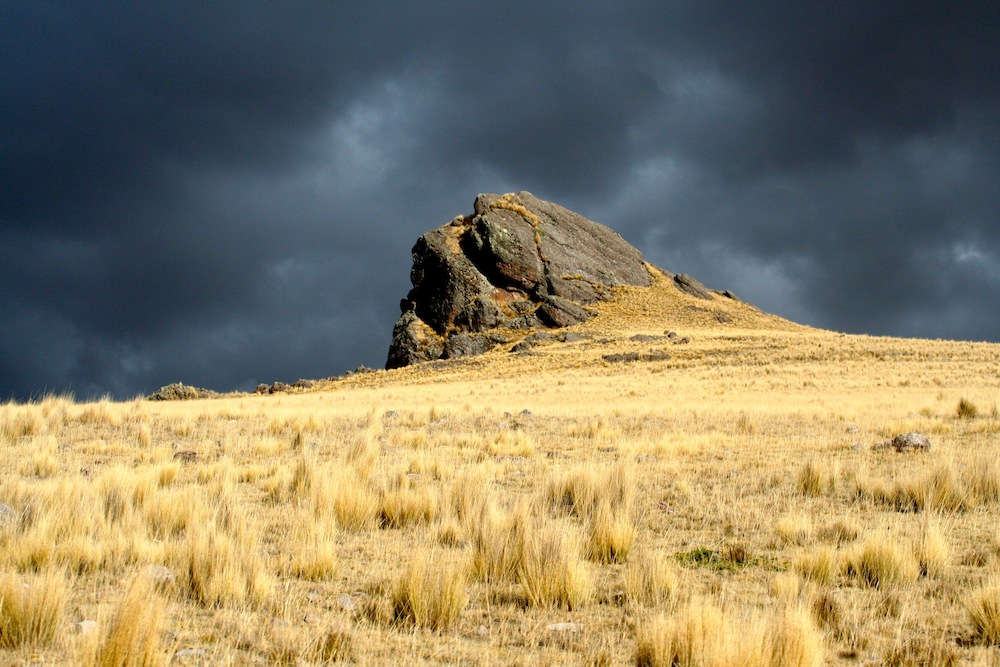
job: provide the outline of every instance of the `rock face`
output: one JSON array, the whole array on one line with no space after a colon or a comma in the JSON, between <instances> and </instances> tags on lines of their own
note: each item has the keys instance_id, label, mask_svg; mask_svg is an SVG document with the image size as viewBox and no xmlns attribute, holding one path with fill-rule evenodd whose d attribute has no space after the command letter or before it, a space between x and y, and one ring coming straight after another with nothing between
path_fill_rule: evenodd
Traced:
<instances>
[{"instance_id":1,"label":"rock face","mask_svg":"<svg viewBox=\"0 0 1000 667\"><path fill-rule=\"evenodd\" d=\"M611 287L622 285L649 286L652 281L641 254L614 231L555 204L538 199L527 192L503 195L483 194L476 197L473 215L458 217L451 222L420 237L413 249L412 289L401 303L401 315L394 328L386 368L396 368L423 361L482 353L507 339L494 329L561 327L583 322L593 314L585 307L609 296Z\"/></svg>"}]
</instances>

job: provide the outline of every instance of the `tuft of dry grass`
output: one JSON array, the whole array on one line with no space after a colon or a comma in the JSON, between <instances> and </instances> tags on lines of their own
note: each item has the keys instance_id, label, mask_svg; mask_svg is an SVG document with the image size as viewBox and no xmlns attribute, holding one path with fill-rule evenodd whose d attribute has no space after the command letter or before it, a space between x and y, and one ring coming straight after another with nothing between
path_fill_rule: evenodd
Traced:
<instances>
[{"instance_id":1,"label":"tuft of dry grass","mask_svg":"<svg viewBox=\"0 0 1000 667\"><path fill-rule=\"evenodd\" d=\"M545 495L550 506L573 516L585 519L592 518L602 506L607 505L624 514L632 512L636 501L638 485L635 476L634 465L624 458L604 470L594 465L582 466L558 476L551 478Z\"/></svg>"},{"instance_id":2,"label":"tuft of dry grass","mask_svg":"<svg viewBox=\"0 0 1000 667\"><path fill-rule=\"evenodd\" d=\"M82 663L88 667L154 667L168 663L167 657L160 644L160 627L164 611L163 601L156 592L156 584L150 577L138 576L134 580L111 620L106 632L93 653L87 652Z\"/></svg>"},{"instance_id":3,"label":"tuft of dry grass","mask_svg":"<svg viewBox=\"0 0 1000 667\"><path fill-rule=\"evenodd\" d=\"M379 519L379 497L354 471L345 471L338 479L333 501L333 507L339 526L345 530L356 532L368 530L377 527Z\"/></svg>"},{"instance_id":4,"label":"tuft of dry grass","mask_svg":"<svg viewBox=\"0 0 1000 667\"><path fill-rule=\"evenodd\" d=\"M273 589L273 580L261 562L255 537L246 532L242 540L232 537L213 521L206 524L192 527L187 535L187 547L183 557L183 569L188 590L193 598L207 607L228 606L259 606L269 599Z\"/></svg>"},{"instance_id":5,"label":"tuft of dry grass","mask_svg":"<svg viewBox=\"0 0 1000 667\"><path fill-rule=\"evenodd\" d=\"M840 475L839 467L835 464L827 468L816 461L810 460L798 474L797 483L798 488L804 495L818 497L835 489Z\"/></svg>"},{"instance_id":6,"label":"tuft of dry grass","mask_svg":"<svg viewBox=\"0 0 1000 667\"><path fill-rule=\"evenodd\" d=\"M328 664L336 662L345 662L354 660L356 654L354 636L347 626L334 626L328 628L317 636L308 652L314 660L323 664Z\"/></svg>"},{"instance_id":7,"label":"tuft of dry grass","mask_svg":"<svg viewBox=\"0 0 1000 667\"><path fill-rule=\"evenodd\" d=\"M812 539L814 527L811 517L804 512L796 512L781 516L775 525L775 531L780 539L787 544L802 545L807 543Z\"/></svg>"},{"instance_id":8,"label":"tuft of dry grass","mask_svg":"<svg viewBox=\"0 0 1000 667\"><path fill-rule=\"evenodd\" d=\"M765 623L757 621L736 623L711 603L696 599L672 616L659 616L640 624L637 631L636 666L644 667L816 667L823 662L824 652L821 635L810 616L800 609L787 608Z\"/></svg>"},{"instance_id":9,"label":"tuft of dry grass","mask_svg":"<svg viewBox=\"0 0 1000 667\"><path fill-rule=\"evenodd\" d=\"M414 488L407 476L401 476L382 486L379 508L379 525L384 528L404 528L408 526L420 524L429 524L436 518L439 508L438 498L426 487Z\"/></svg>"},{"instance_id":10,"label":"tuft of dry grass","mask_svg":"<svg viewBox=\"0 0 1000 667\"><path fill-rule=\"evenodd\" d=\"M721 611L715 606L703 601L694 601L672 616L661 615L640 624L637 631L636 667L705 667L737 664L733 644L729 643L727 622Z\"/></svg>"},{"instance_id":11,"label":"tuft of dry grass","mask_svg":"<svg viewBox=\"0 0 1000 667\"><path fill-rule=\"evenodd\" d=\"M764 664L770 667L815 667L823 663L824 649L821 635L809 614L801 609L789 607L771 620L766 632Z\"/></svg>"},{"instance_id":12,"label":"tuft of dry grass","mask_svg":"<svg viewBox=\"0 0 1000 667\"><path fill-rule=\"evenodd\" d=\"M996 456L992 455L978 457L967 470L969 491L981 504L995 504L1000 503L1000 464Z\"/></svg>"},{"instance_id":13,"label":"tuft of dry grass","mask_svg":"<svg viewBox=\"0 0 1000 667\"><path fill-rule=\"evenodd\" d=\"M914 546L915 555L920 568L920 573L925 576L936 577L942 574L947 566L950 556L950 546L947 539L937 524L930 520L926 520L923 525L920 536Z\"/></svg>"},{"instance_id":14,"label":"tuft of dry grass","mask_svg":"<svg viewBox=\"0 0 1000 667\"><path fill-rule=\"evenodd\" d=\"M297 516L287 541L290 554L286 570L292 576L311 581L320 581L332 579L338 573L340 564L337 552L336 538L337 532L333 518L328 516L315 517L310 513L304 512Z\"/></svg>"},{"instance_id":15,"label":"tuft of dry grass","mask_svg":"<svg viewBox=\"0 0 1000 667\"><path fill-rule=\"evenodd\" d=\"M593 580L585 564L578 556L579 549L577 536L563 526L553 522L534 527L525 534L522 544L519 572L519 578L526 600L530 605L544 607L553 606L564 607L570 610L578 609L587 603L592 596Z\"/></svg>"},{"instance_id":16,"label":"tuft of dry grass","mask_svg":"<svg viewBox=\"0 0 1000 667\"><path fill-rule=\"evenodd\" d=\"M512 582L516 579L520 570L524 551L525 533L529 526L530 519L526 509L522 508L516 513L505 513L490 504L482 508L479 521L473 526L472 543L472 572L478 580L488 583Z\"/></svg>"},{"instance_id":17,"label":"tuft of dry grass","mask_svg":"<svg viewBox=\"0 0 1000 667\"><path fill-rule=\"evenodd\" d=\"M444 554L425 550L417 553L410 561L404 573L394 584L391 593L392 617L397 622L408 622L420 627L440 632L446 630L458 620L469 598L467 590L468 570L464 562L456 563L448 560Z\"/></svg>"},{"instance_id":18,"label":"tuft of dry grass","mask_svg":"<svg viewBox=\"0 0 1000 667\"><path fill-rule=\"evenodd\" d=\"M625 600L634 604L657 608L664 608L676 598L679 584L676 570L670 561L664 556L658 556L653 552L643 550L629 560L622 572L623 589Z\"/></svg>"},{"instance_id":19,"label":"tuft of dry grass","mask_svg":"<svg viewBox=\"0 0 1000 667\"><path fill-rule=\"evenodd\" d=\"M977 637L985 644L992 645L1000 645L1000 584L992 583L974 592L966 601L965 605Z\"/></svg>"},{"instance_id":20,"label":"tuft of dry grass","mask_svg":"<svg viewBox=\"0 0 1000 667\"><path fill-rule=\"evenodd\" d=\"M896 585L911 583L917 579L920 573L920 567L911 550L903 547L886 535L869 538L844 560L847 574L858 578L864 585L880 589Z\"/></svg>"},{"instance_id":21,"label":"tuft of dry grass","mask_svg":"<svg viewBox=\"0 0 1000 667\"><path fill-rule=\"evenodd\" d=\"M588 555L591 559L601 563L624 563L628 557L636 538L637 526L633 518L625 512L618 510L614 510L607 504L602 504L590 519L587 526L588 548Z\"/></svg>"},{"instance_id":22,"label":"tuft of dry grass","mask_svg":"<svg viewBox=\"0 0 1000 667\"><path fill-rule=\"evenodd\" d=\"M824 545L800 554L795 560L794 569L806 579L825 586L833 583L839 571L839 559L837 551L832 547Z\"/></svg>"},{"instance_id":23,"label":"tuft of dry grass","mask_svg":"<svg viewBox=\"0 0 1000 667\"><path fill-rule=\"evenodd\" d=\"M14 649L25 646L36 647L48 645L55 639L69 593L63 571L52 569L37 575L19 576L11 573L0 575L0 649Z\"/></svg>"},{"instance_id":24,"label":"tuft of dry grass","mask_svg":"<svg viewBox=\"0 0 1000 667\"><path fill-rule=\"evenodd\" d=\"M956 416L960 419L973 419L979 416L979 409L972 401L962 397L959 402L956 409Z\"/></svg>"}]
</instances>

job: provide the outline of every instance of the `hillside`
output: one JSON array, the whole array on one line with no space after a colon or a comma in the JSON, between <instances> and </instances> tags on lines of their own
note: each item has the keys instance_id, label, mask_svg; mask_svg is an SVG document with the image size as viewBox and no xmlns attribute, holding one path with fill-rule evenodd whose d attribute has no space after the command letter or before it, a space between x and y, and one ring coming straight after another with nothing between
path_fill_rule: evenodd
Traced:
<instances>
[{"instance_id":1,"label":"hillside","mask_svg":"<svg viewBox=\"0 0 1000 667\"><path fill-rule=\"evenodd\" d=\"M1000 467L996 452L1000 423L1000 345L851 336L802 327L720 294L704 300L678 291L667 276L654 271L652 286L615 286L612 298L592 305L597 315L566 329L504 330L507 341L483 354L340 378L284 393L187 401L78 403L59 397L0 410L0 662L62 664L141 664L140 654L174 664L318 664L336 659L365 664L670 664L675 651L702 651L710 665L996 664L1000 591L994 583L1000 560ZM902 453L876 446L906 431L927 435L931 451Z\"/></svg>"}]
</instances>

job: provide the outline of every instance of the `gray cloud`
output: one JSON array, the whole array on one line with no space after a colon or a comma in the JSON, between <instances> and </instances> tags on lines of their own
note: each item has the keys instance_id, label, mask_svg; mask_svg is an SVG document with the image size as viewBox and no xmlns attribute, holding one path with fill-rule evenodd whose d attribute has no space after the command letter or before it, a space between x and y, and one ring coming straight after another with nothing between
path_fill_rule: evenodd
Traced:
<instances>
[{"instance_id":1,"label":"gray cloud","mask_svg":"<svg viewBox=\"0 0 1000 667\"><path fill-rule=\"evenodd\" d=\"M409 248L420 233L468 210L476 192L528 189L614 227L656 263L737 292L768 310L819 326L856 332L1000 340L1000 197L995 186L1000 175L1000 9L981 3L676 3L510 5L483 9L455 4L191 3L133 7L112 3L62 4L38 2L0 6L0 311L0 396L27 396L48 390L128 396L177 380L223 389L382 364L399 299L408 289Z\"/></svg>"}]
</instances>

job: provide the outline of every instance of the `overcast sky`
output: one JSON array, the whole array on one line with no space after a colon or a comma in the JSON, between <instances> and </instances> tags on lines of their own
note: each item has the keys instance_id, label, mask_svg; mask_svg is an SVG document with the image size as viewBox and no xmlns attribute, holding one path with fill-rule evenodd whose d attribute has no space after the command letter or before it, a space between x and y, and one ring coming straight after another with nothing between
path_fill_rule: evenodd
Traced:
<instances>
[{"instance_id":1,"label":"overcast sky","mask_svg":"<svg viewBox=\"0 0 1000 667\"><path fill-rule=\"evenodd\" d=\"M479 2L21 2L0 2L0 399L52 392L130 397L176 381L222 390L338 374L361 365L383 366L399 302L409 289L410 249L420 234L470 210L476 193L528 190L614 228L660 267L686 273L795 321L846 332L1000 341L1000 3L984 2L510 2L487 9Z\"/></svg>"}]
</instances>

